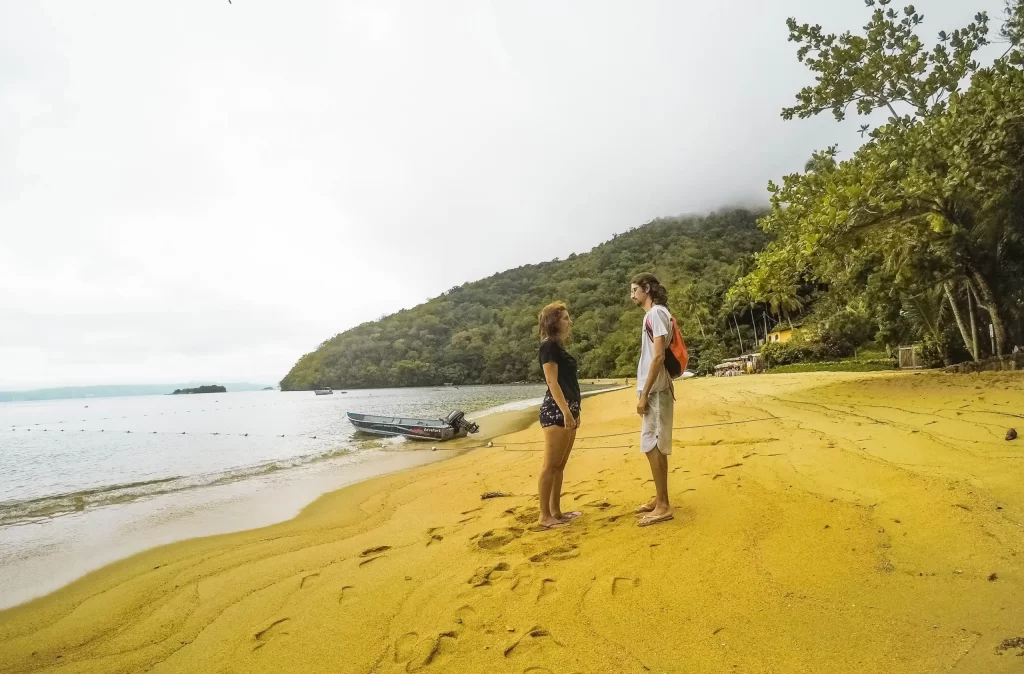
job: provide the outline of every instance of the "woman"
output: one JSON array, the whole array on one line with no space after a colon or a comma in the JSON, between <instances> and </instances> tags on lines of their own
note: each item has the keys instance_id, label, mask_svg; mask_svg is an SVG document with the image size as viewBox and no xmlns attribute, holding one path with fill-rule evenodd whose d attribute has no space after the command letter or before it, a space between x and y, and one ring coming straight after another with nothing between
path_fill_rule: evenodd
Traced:
<instances>
[{"instance_id":1,"label":"woman","mask_svg":"<svg viewBox=\"0 0 1024 674\"><path fill-rule=\"evenodd\" d=\"M538 524L543 530L564 525L582 513L578 512L561 513L560 498L564 469L573 445L579 424L581 395L577 375L577 361L562 348L571 331L572 323L565 303L557 302L548 305L539 313L539 326L542 343L540 347L539 359L548 388L540 409L540 421L545 437L545 449L544 460L538 483L540 513Z\"/></svg>"}]
</instances>

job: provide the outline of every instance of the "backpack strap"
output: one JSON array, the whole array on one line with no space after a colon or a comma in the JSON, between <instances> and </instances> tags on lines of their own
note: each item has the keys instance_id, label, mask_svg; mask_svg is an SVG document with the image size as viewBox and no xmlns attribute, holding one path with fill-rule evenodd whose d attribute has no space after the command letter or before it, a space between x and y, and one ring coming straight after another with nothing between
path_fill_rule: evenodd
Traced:
<instances>
[{"instance_id":1,"label":"backpack strap","mask_svg":"<svg viewBox=\"0 0 1024 674\"><path fill-rule=\"evenodd\" d=\"M671 329L668 335L668 340L666 343L666 351L669 347L673 342L675 337L675 333L678 328L674 317L669 312ZM647 336L653 344L654 339L652 326L651 326L649 317L645 317L644 328Z\"/></svg>"}]
</instances>

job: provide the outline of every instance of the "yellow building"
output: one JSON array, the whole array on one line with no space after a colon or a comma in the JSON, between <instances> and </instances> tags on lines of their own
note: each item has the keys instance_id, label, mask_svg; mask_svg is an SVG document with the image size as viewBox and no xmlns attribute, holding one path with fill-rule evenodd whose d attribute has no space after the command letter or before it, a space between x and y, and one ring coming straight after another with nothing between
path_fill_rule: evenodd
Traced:
<instances>
[{"instance_id":1,"label":"yellow building","mask_svg":"<svg viewBox=\"0 0 1024 674\"><path fill-rule=\"evenodd\" d=\"M789 328L784 328L772 332L767 335L767 343L784 343L791 340L793 336L793 330Z\"/></svg>"}]
</instances>

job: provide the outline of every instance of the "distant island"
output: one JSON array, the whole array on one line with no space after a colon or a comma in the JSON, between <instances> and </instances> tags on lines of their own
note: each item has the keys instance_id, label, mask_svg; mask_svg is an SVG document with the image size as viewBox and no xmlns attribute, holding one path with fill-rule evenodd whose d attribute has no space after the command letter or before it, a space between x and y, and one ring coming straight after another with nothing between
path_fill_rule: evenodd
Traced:
<instances>
[{"instance_id":1,"label":"distant island","mask_svg":"<svg viewBox=\"0 0 1024 674\"><path fill-rule=\"evenodd\" d=\"M275 388L271 386L268 386L264 388L263 387L262 391L271 391L275 390Z\"/></svg>"},{"instance_id":2,"label":"distant island","mask_svg":"<svg viewBox=\"0 0 1024 674\"><path fill-rule=\"evenodd\" d=\"M194 388L189 388L177 389L172 392L172 395L183 394L217 393L226 393L227 389L223 386L217 385L205 385Z\"/></svg>"}]
</instances>

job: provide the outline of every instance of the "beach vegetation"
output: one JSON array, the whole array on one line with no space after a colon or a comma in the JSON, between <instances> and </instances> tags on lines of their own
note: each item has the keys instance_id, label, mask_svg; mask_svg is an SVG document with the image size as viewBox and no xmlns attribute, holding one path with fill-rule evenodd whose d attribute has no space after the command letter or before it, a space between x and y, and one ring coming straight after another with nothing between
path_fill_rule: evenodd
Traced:
<instances>
[{"instance_id":1,"label":"beach vegetation","mask_svg":"<svg viewBox=\"0 0 1024 674\"><path fill-rule=\"evenodd\" d=\"M873 338L890 347L917 342L937 365L1004 354L1021 341L1022 290L1024 286L1024 75L1021 42L1022 1L1008 2L1001 36L1010 48L984 68L975 57L989 42L989 17L982 11L966 26L948 33L940 30L931 48L917 33L924 20L911 5L897 11L888 0L866 0L871 16L862 33L827 34L821 27L789 21L790 40L798 45L797 57L815 76L816 84L799 91L796 104L781 111L784 119L805 118L829 111L839 121L852 111L865 116L879 110L889 113L886 122L878 127L860 126L866 142L845 160L834 144L814 153L802 171L768 183L772 209L758 223L772 241L755 256L755 266L731 291L766 303L807 283L824 289L832 309L865 316ZM814 311L832 325L833 312Z\"/></svg>"}]
</instances>

